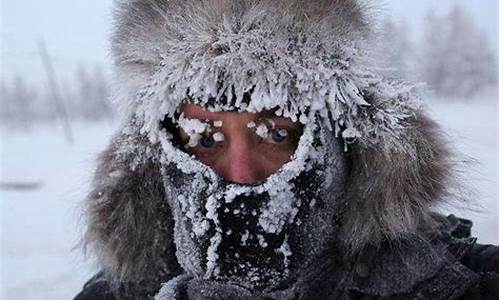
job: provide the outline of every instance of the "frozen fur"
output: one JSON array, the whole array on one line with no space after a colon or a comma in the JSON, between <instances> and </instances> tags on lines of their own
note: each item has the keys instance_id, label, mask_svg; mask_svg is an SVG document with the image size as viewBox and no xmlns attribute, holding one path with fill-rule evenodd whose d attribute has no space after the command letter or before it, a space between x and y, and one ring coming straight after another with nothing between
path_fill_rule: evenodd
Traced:
<instances>
[{"instance_id":1,"label":"frozen fur","mask_svg":"<svg viewBox=\"0 0 500 300\"><path fill-rule=\"evenodd\" d=\"M91 245L97 256L99 264L113 280L111 282L125 283L135 289L138 284L143 290L153 290L157 288L159 283L168 279L180 272L180 268L175 257L175 248L172 237L173 221L170 210L165 199L165 194L157 162L150 157L131 171L130 166L137 153L121 153L119 149L124 147L131 142L130 137L125 138L121 136L114 139L108 149L99 156L99 165L94 175L93 189L89 195L87 205L88 225L85 241Z\"/></svg>"},{"instance_id":2,"label":"frozen fur","mask_svg":"<svg viewBox=\"0 0 500 300\"><path fill-rule=\"evenodd\" d=\"M293 65L279 65L274 56L265 56L269 65L262 70L290 67L289 84L299 75L300 60L309 57L304 63L312 77L319 76L318 86L328 81L311 63L314 59L321 60L323 53L330 53L329 61L342 61L342 66L334 66L340 83L352 83L353 97L361 97L363 101L343 103L338 116L328 116L344 129L352 125L355 132L341 137L355 139L346 153L352 165L347 186L348 207L344 215L340 241L346 254L355 254L386 241L398 243L414 239L425 239L427 230L432 227L431 208L447 195L452 166L446 144L437 127L414 102L414 94L400 84L387 82L357 67L359 59L338 43L365 42L370 33L369 10L366 4L356 0L297 0L293 1L275 0L247 1L237 0L188 1L132 0L117 2L112 48L115 61L116 85L115 100L125 115L125 129L117 134L110 146L101 156L91 192L87 201L88 228L85 239L105 270L116 282L149 283L142 288L151 291L157 289L160 283L180 273L172 238L173 222L161 179L157 151L147 123L155 124L160 116L153 116L143 95L157 94L156 101L169 98L168 84L176 74L164 74L165 70L192 70L187 53L194 62L201 57L211 62L231 50L217 44L225 36L257 32L257 40L243 40L242 43L263 42L259 47L273 44L258 38L269 33L268 39L285 39L298 37L286 33L303 30L317 34L318 43L304 42L298 50L302 56L293 56ZM273 95L287 99L299 92L287 90ZM254 87L269 79L258 81L255 77L241 79ZM236 78L221 71L215 80ZM159 108L154 112L166 115L172 110ZM340 97L348 92L345 86L338 89ZM163 90L149 89L154 84L163 86ZM312 103L300 103L300 97L296 105L306 107ZM179 78L177 87L189 78ZM188 91L194 99L197 91ZM161 103L175 107L178 103ZM174 88L171 93L182 93ZM338 133L332 130L332 139ZM310 98L321 97L313 93ZM197 92L207 91L207 86ZM294 39L292 45L301 42ZM172 65L178 58L178 65ZM225 61L219 66L227 66ZM319 65L334 68L326 64Z\"/></svg>"}]
</instances>

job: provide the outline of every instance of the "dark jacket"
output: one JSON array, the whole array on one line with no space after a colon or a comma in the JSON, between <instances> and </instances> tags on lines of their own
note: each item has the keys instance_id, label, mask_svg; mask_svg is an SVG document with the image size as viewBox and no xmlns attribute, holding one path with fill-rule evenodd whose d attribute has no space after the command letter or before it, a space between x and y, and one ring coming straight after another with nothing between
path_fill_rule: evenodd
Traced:
<instances>
[{"instance_id":1,"label":"dark jacket","mask_svg":"<svg viewBox=\"0 0 500 300\"><path fill-rule=\"evenodd\" d=\"M498 299L498 246L477 244L476 239L469 236L472 222L450 215L441 229L441 234L434 242L434 250L440 245L445 245L446 259L436 258L435 265L437 269L427 278L418 279L420 271L411 276L399 272L404 266L398 266L398 262L404 261L408 258L390 257L394 250L389 245L376 249L368 250L354 262L339 262L333 257L328 257L306 271L303 278L297 282L297 288L293 289L296 294L292 295L288 292L281 294L277 293L273 296L253 294L249 291L242 292L240 288L227 286L213 282L205 282L187 277L182 287L184 296L180 299L342 299L434 299L442 299L479 300ZM106 275L101 272L96 275L85 284L83 289L74 300L107 300L120 299L113 294L124 294L124 286L115 289L111 288L106 279ZM424 265L431 261L419 256L427 254L424 246L420 249L407 249L401 253L412 255ZM144 296L152 299L154 295ZM340 264L343 270L339 271ZM428 269L435 266L427 266Z\"/></svg>"}]
</instances>

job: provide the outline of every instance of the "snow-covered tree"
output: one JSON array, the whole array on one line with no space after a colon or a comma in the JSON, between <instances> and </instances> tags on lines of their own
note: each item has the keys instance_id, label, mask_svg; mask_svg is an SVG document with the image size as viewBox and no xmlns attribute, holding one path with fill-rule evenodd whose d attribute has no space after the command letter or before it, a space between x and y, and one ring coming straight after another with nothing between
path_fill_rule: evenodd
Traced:
<instances>
[{"instance_id":1,"label":"snow-covered tree","mask_svg":"<svg viewBox=\"0 0 500 300\"><path fill-rule=\"evenodd\" d=\"M10 122L13 116L11 100L11 95L10 90L8 86L5 81L2 80L0 83L0 121L3 125Z\"/></svg>"},{"instance_id":2,"label":"snow-covered tree","mask_svg":"<svg viewBox=\"0 0 500 300\"><path fill-rule=\"evenodd\" d=\"M94 82L93 91L94 98L96 99L96 104L98 104L96 108L95 115L98 119L104 118L108 118L114 114L108 100L109 94L109 83L101 67L95 67L93 73L93 78Z\"/></svg>"},{"instance_id":3,"label":"snow-covered tree","mask_svg":"<svg viewBox=\"0 0 500 300\"><path fill-rule=\"evenodd\" d=\"M426 16L423 36L422 40L419 44L420 56L418 59L418 66L420 66L417 71L423 81L427 82L431 87L437 91L442 91L443 80L446 75L446 48L444 42L446 34L444 29L445 25L444 21L435 15L433 11L430 11Z\"/></svg>"},{"instance_id":4,"label":"snow-covered tree","mask_svg":"<svg viewBox=\"0 0 500 300\"><path fill-rule=\"evenodd\" d=\"M426 82L440 95L465 97L470 96L496 80L497 63L487 39L474 22L457 3L445 17L436 17L432 12L427 15L424 34L422 42L419 73Z\"/></svg>"},{"instance_id":5,"label":"snow-covered tree","mask_svg":"<svg viewBox=\"0 0 500 300\"><path fill-rule=\"evenodd\" d=\"M6 112L7 122L11 125L23 128L29 128L37 118L35 106L35 102L37 99L37 93L27 85L23 77L18 76L12 81L12 86L9 91L5 87L6 103Z\"/></svg>"},{"instance_id":6,"label":"snow-covered tree","mask_svg":"<svg viewBox=\"0 0 500 300\"><path fill-rule=\"evenodd\" d=\"M377 45L376 55L377 63L384 75L391 78L406 79L413 79L413 65L415 53L410 38L410 32L406 20L404 19L397 23L390 18L386 18L382 24Z\"/></svg>"},{"instance_id":7,"label":"snow-covered tree","mask_svg":"<svg viewBox=\"0 0 500 300\"><path fill-rule=\"evenodd\" d=\"M91 76L87 70L82 65L77 71L76 77L77 85L78 114L78 115L90 120L97 120L112 117L112 112L108 103L108 83L101 68L99 67L95 67Z\"/></svg>"}]
</instances>

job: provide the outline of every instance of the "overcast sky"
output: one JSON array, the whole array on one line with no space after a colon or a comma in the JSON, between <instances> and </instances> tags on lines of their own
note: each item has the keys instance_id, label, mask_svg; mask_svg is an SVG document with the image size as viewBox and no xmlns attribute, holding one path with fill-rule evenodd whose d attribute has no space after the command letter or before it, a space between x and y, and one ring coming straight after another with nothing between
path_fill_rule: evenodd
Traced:
<instances>
[{"instance_id":1,"label":"overcast sky","mask_svg":"<svg viewBox=\"0 0 500 300\"><path fill-rule=\"evenodd\" d=\"M44 82L45 76L39 56L37 42L43 39L53 59L57 74L62 79L73 79L75 70L79 64L109 66L110 62L107 39L110 29L112 0L1 0L1 58L0 67L2 72L1 79L9 80L18 74L24 77L32 83ZM474 17L480 26L492 40L492 45L498 46L498 0L384 0L379 2L384 3L382 11L398 20L406 18L411 26L415 35L422 26L422 20L430 9L439 14L443 14L456 2L462 3L470 15ZM372 0L375 4L379 1Z\"/></svg>"}]
</instances>

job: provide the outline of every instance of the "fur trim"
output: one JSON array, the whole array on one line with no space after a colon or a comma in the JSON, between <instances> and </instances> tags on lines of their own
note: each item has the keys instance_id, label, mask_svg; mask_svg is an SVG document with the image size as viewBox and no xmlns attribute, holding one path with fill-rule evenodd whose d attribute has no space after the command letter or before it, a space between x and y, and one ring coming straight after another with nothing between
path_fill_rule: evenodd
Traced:
<instances>
[{"instance_id":1,"label":"fur trim","mask_svg":"<svg viewBox=\"0 0 500 300\"><path fill-rule=\"evenodd\" d=\"M317 24L326 34L334 33L352 39L370 31L366 13L367 5L355 0L317 0L313 1L303 0L250 0L178 1L156 0L117 0L115 14L115 28L112 40L112 49L116 66L138 65L158 65L162 58L162 51L175 47L175 43L180 41L184 38L199 35L207 38L214 37L218 31L238 32L245 23L250 24L257 20L276 27L286 24L291 25L302 22ZM286 18L289 20L276 22L278 17ZM326 37L327 40L340 37Z\"/></svg>"},{"instance_id":2,"label":"fur trim","mask_svg":"<svg viewBox=\"0 0 500 300\"><path fill-rule=\"evenodd\" d=\"M88 227L85 236L85 245L93 250L98 262L112 282L143 283L145 289L151 286L153 290L157 289L161 283L178 274L181 270L175 257L175 246L173 242L173 221L169 206L165 200L165 195L158 164L151 158L136 164L136 169L129 168L136 158L134 153L123 154L123 150L131 141L123 136L119 136L114 139L109 147L99 158L99 164L94 176L93 188L88 197L87 204Z\"/></svg>"},{"instance_id":3,"label":"fur trim","mask_svg":"<svg viewBox=\"0 0 500 300\"><path fill-rule=\"evenodd\" d=\"M415 113L414 117L407 119L409 125L405 131L399 135L406 147L405 151L385 151L382 144L368 148L358 144L353 147L350 156L352 168L347 185L347 199L348 207L343 219L343 241L348 252L358 252L370 244L376 246L385 241L401 241L401 240L426 238L423 234L433 227L434 223L431 210L433 206L442 202L449 196L452 183L454 164L451 160L452 155L449 150L446 141L437 124L428 118L422 111Z\"/></svg>"}]
</instances>

